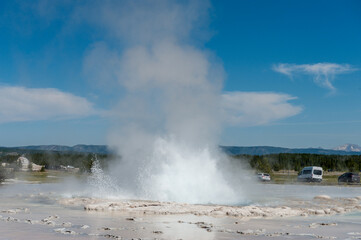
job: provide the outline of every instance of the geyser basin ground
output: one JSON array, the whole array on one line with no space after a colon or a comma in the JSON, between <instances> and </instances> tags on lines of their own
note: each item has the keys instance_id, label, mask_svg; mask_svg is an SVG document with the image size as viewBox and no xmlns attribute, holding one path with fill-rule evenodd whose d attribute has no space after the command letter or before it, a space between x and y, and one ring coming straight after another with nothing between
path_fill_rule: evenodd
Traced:
<instances>
[{"instance_id":1,"label":"geyser basin ground","mask_svg":"<svg viewBox=\"0 0 361 240\"><path fill-rule=\"evenodd\" d=\"M0 186L0 239L22 239L26 238L37 239L129 239L137 238L142 239L267 239L271 237L277 239L303 239L326 238L356 239L361 237L361 226L360 201L361 187L329 186L262 184L263 203L255 201L253 205L245 206L197 205L176 203L135 200L131 201L102 199L64 197L67 191L61 191L63 184L58 183L42 184L29 184L19 183ZM330 198L322 197L314 199L314 196L321 194L331 196Z\"/></svg>"}]
</instances>

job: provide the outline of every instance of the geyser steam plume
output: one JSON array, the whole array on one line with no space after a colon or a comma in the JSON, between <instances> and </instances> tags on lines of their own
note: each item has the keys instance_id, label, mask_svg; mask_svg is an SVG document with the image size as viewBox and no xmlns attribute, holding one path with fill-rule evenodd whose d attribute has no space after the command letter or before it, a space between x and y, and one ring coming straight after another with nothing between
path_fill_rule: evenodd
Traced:
<instances>
[{"instance_id":1,"label":"geyser steam plume","mask_svg":"<svg viewBox=\"0 0 361 240\"><path fill-rule=\"evenodd\" d=\"M111 166L108 173L112 184L102 184L106 187L115 183L116 187L109 187L109 195L123 197L131 197L170 201L178 201L194 203L238 203L245 200L241 185L242 180L238 177L244 175L232 166L226 156L218 151L217 140L221 128L220 101L223 73L222 66L215 61L211 54L191 44L199 23L204 21L205 16L199 13L207 12L209 7L207 2L195 2L157 1L147 2L142 6L135 5L135 2L131 1L119 7L106 5L102 6L103 24L109 24L108 16L112 17L113 23L108 28L125 42L126 48L116 56L103 44L95 46L88 56L90 59L100 52L102 56L109 55L114 66L112 70L124 92L119 104L114 111L117 120L114 128L109 137L110 145L119 153L120 159L118 163ZM114 192L114 189L121 189L121 193Z\"/></svg>"}]
</instances>

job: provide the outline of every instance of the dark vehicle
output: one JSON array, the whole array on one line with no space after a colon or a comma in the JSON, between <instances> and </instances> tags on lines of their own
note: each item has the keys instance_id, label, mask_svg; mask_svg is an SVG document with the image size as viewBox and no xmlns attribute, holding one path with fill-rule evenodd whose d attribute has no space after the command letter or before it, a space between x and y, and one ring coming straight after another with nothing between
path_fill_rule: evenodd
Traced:
<instances>
[{"instance_id":1,"label":"dark vehicle","mask_svg":"<svg viewBox=\"0 0 361 240\"><path fill-rule=\"evenodd\" d=\"M338 177L338 181L339 183L343 182L348 183L360 183L360 175L358 173L348 172L346 173L345 173Z\"/></svg>"}]
</instances>

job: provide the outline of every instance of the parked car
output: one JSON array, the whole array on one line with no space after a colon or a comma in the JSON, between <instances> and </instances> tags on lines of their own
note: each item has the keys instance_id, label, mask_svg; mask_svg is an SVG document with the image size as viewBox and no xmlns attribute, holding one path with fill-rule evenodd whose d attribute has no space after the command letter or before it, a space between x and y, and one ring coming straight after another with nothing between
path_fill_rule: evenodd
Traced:
<instances>
[{"instance_id":1,"label":"parked car","mask_svg":"<svg viewBox=\"0 0 361 240\"><path fill-rule=\"evenodd\" d=\"M309 167L304 167L300 173L299 174L297 179L299 180L297 181L315 182L320 182L322 181L323 171L322 167L314 166L307 166Z\"/></svg>"},{"instance_id":2,"label":"parked car","mask_svg":"<svg viewBox=\"0 0 361 240\"><path fill-rule=\"evenodd\" d=\"M264 181L270 181L271 179L270 175L267 173L258 173L257 176L259 180Z\"/></svg>"},{"instance_id":3,"label":"parked car","mask_svg":"<svg viewBox=\"0 0 361 240\"><path fill-rule=\"evenodd\" d=\"M360 183L360 175L357 173L351 172L347 172L338 177L338 181L339 183L343 182L348 183Z\"/></svg>"}]
</instances>

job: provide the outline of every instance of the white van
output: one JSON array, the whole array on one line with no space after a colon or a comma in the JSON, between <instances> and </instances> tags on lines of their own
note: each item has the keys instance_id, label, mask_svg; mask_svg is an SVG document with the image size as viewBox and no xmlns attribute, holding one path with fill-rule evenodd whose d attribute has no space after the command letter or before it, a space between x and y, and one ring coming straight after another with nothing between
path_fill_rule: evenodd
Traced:
<instances>
[{"instance_id":1,"label":"white van","mask_svg":"<svg viewBox=\"0 0 361 240\"><path fill-rule=\"evenodd\" d=\"M299 174L297 179L299 180L297 181L317 182L321 182L322 181L323 171L322 167L312 166L307 166L309 167L304 167L300 173Z\"/></svg>"}]
</instances>

